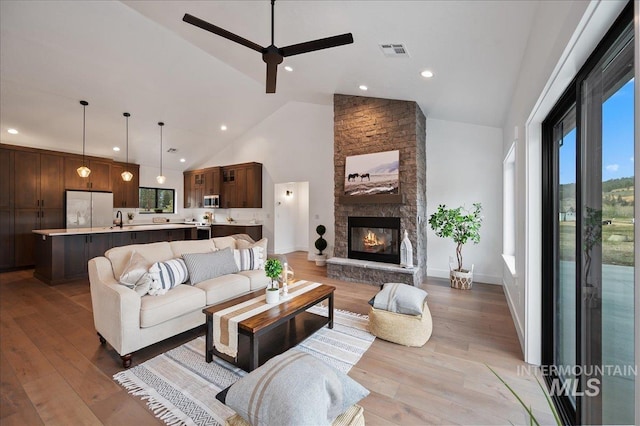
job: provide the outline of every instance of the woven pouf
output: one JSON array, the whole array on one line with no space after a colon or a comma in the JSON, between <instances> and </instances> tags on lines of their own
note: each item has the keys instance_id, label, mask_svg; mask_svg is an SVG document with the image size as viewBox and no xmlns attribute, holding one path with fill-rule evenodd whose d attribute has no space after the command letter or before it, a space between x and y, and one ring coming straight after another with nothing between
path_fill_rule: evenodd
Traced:
<instances>
[{"instance_id":1,"label":"woven pouf","mask_svg":"<svg viewBox=\"0 0 640 426\"><path fill-rule=\"evenodd\" d=\"M433 324L431 314L425 298L422 315L408 315L377 309L371 306L369 312L369 329L370 333L382 339L395 343L407 346L420 347L424 345L429 339L432 333Z\"/></svg>"}]
</instances>

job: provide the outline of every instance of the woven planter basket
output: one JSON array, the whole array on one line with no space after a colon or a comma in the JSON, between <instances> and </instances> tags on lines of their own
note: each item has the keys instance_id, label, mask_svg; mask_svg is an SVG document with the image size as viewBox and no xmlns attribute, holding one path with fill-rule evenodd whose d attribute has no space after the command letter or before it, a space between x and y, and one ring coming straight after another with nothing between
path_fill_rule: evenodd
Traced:
<instances>
[{"instance_id":1,"label":"woven planter basket","mask_svg":"<svg viewBox=\"0 0 640 426\"><path fill-rule=\"evenodd\" d=\"M468 272L464 272L451 270L450 273L450 284L452 288L464 290L470 290L472 287L473 275L472 271Z\"/></svg>"}]
</instances>

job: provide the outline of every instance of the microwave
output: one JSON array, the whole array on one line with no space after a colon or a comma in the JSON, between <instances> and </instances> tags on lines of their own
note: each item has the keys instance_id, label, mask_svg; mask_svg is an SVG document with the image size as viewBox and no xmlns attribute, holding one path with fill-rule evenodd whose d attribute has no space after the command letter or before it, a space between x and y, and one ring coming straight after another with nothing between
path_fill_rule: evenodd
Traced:
<instances>
[{"instance_id":1,"label":"microwave","mask_svg":"<svg viewBox=\"0 0 640 426\"><path fill-rule=\"evenodd\" d=\"M204 208L219 208L220 206L220 196L218 195L205 195L204 198Z\"/></svg>"}]
</instances>

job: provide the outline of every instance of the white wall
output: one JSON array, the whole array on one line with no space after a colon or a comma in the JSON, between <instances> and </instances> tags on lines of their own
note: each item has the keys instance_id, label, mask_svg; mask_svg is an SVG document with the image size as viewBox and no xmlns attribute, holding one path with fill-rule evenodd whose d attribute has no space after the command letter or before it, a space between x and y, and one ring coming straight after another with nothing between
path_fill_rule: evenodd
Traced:
<instances>
[{"instance_id":1,"label":"white wall","mask_svg":"<svg viewBox=\"0 0 640 426\"><path fill-rule=\"evenodd\" d=\"M462 251L464 266L469 267L474 263L474 281L495 284L502 284L502 262L501 258L502 234L502 129L427 118L426 131L427 182L427 218L436 211L438 204L444 204L448 207L464 206L471 209L476 202L482 203L484 220L481 229L481 242L477 245L470 243L465 245ZM427 242L427 275L449 278L449 256L455 257L455 244L451 240L438 237L428 227Z\"/></svg>"},{"instance_id":2,"label":"white wall","mask_svg":"<svg viewBox=\"0 0 640 426\"><path fill-rule=\"evenodd\" d=\"M269 239L269 252L273 252L274 218L274 183L308 181L308 212L309 220L306 225L309 237L306 244L311 254L315 249L313 245L316 225L322 224L326 226L328 232L325 236L332 250L334 238L333 153L333 106L326 106L297 102L290 102L236 140L204 164L203 167L217 166L254 161L263 163L263 209L230 209L233 217L240 220L249 220L255 217L263 223L263 235ZM222 208L215 216L218 218L229 212ZM186 210L184 215L197 214L200 210Z\"/></svg>"},{"instance_id":3,"label":"white wall","mask_svg":"<svg viewBox=\"0 0 640 426\"><path fill-rule=\"evenodd\" d=\"M289 253L293 251L309 251L309 182L288 182L274 184L274 204L275 202L273 251L277 253ZM288 197L286 191L292 192Z\"/></svg>"},{"instance_id":4,"label":"white wall","mask_svg":"<svg viewBox=\"0 0 640 426\"><path fill-rule=\"evenodd\" d=\"M514 139L514 127L519 127L519 136L516 145L516 217L515 276L504 268L504 285L508 303L518 332L526 361L533 364L540 364L541 318L541 148L540 132L542 121L593 50L624 5L625 1L591 2L576 0L560 2L540 2L523 59L520 73L503 128L503 157L507 153Z\"/></svg>"}]
</instances>

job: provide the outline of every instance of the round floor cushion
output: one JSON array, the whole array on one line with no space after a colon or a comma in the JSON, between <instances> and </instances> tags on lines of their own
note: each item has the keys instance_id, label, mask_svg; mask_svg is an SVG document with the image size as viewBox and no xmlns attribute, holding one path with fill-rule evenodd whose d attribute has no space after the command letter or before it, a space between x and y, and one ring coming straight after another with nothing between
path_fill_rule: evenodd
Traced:
<instances>
[{"instance_id":1,"label":"round floor cushion","mask_svg":"<svg viewBox=\"0 0 640 426\"><path fill-rule=\"evenodd\" d=\"M420 347L424 345L429 339L432 333L433 324L431 314L425 299L421 315L408 315L377 309L371 306L369 312L369 332L382 339L395 343L407 346Z\"/></svg>"}]
</instances>

